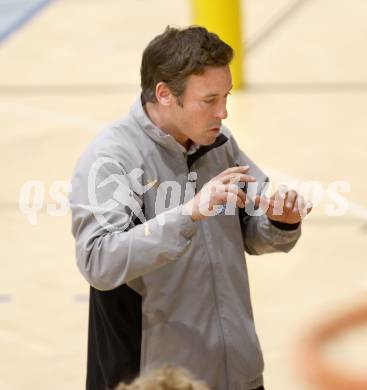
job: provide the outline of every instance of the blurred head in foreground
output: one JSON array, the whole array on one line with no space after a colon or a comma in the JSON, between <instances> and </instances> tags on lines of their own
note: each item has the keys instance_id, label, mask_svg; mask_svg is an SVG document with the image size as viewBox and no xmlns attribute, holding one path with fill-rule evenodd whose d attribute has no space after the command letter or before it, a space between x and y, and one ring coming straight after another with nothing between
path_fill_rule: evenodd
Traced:
<instances>
[{"instance_id":1,"label":"blurred head in foreground","mask_svg":"<svg viewBox=\"0 0 367 390\"><path fill-rule=\"evenodd\" d=\"M194 379L192 375L187 370L180 368L165 367L154 371L137 379L129 385L121 384L114 390L209 390L209 387L202 382Z\"/></svg>"}]
</instances>

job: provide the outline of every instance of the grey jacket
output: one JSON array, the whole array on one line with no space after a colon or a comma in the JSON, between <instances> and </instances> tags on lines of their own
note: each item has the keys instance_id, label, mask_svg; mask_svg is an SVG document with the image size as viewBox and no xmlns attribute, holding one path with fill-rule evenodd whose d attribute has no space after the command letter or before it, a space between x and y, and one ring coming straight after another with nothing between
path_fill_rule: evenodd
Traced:
<instances>
[{"instance_id":1,"label":"grey jacket","mask_svg":"<svg viewBox=\"0 0 367 390\"><path fill-rule=\"evenodd\" d=\"M76 256L79 269L89 283L99 290L110 290L126 283L142 296L143 329L141 351L141 371L161 366L167 363L185 367L216 390L250 390L262 385L263 359L254 324L245 256L245 252L256 255L279 251L287 252L294 246L300 235L300 227L290 231L280 229L272 224L265 215L247 217L241 222L238 214L213 216L204 221L194 223L189 215L183 214L181 205L193 196L206 182L225 169L236 165L250 165L250 172L262 183L267 177L239 148L228 129L222 126L221 132L229 139L224 144L213 149L195 161L190 170L198 175L189 175L186 150L169 135L165 134L150 121L138 99L127 117L104 129L87 148L77 165L73 176L70 203L72 214L72 231L76 241Z\"/></svg>"}]
</instances>

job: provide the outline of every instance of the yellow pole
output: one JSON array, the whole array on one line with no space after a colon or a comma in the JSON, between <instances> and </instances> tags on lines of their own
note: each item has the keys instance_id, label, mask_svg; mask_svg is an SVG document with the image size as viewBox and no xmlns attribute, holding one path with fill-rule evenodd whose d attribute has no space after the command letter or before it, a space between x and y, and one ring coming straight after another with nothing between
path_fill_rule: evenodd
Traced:
<instances>
[{"instance_id":1,"label":"yellow pole","mask_svg":"<svg viewBox=\"0 0 367 390\"><path fill-rule=\"evenodd\" d=\"M234 90L240 88L245 85L243 74L243 51L241 25L241 15L240 0L192 0L193 10L193 23L196 25L204 26L211 32L218 34L220 38L232 47L235 51L235 55L231 65L231 70Z\"/></svg>"}]
</instances>

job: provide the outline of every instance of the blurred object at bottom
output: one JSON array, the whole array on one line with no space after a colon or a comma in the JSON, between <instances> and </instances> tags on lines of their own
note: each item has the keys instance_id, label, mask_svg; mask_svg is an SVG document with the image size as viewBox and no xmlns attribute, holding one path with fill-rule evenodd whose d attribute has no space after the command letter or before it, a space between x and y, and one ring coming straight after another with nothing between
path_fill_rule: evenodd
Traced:
<instances>
[{"instance_id":1,"label":"blurred object at bottom","mask_svg":"<svg viewBox=\"0 0 367 390\"><path fill-rule=\"evenodd\" d=\"M322 353L323 348L330 342L334 341L347 331L351 330L355 331L357 327L365 324L367 327L367 304L363 304L343 313L336 315L331 318L313 326L301 339L296 348L296 368L302 379L314 389L321 390L367 390L367 376L357 371L353 372L344 367L337 366L327 359Z\"/></svg>"},{"instance_id":2,"label":"blurred object at bottom","mask_svg":"<svg viewBox=\"0 0 367 390\"><path fill-rule=\"evenodd\" d=\"M129 385L121 384L114 390L190 390L209 390L209 387L202 382L195 379L193 377L186 369L180 368L175 368L168 366L153 371L137 379Z\"/></svg>"}]
</instances>

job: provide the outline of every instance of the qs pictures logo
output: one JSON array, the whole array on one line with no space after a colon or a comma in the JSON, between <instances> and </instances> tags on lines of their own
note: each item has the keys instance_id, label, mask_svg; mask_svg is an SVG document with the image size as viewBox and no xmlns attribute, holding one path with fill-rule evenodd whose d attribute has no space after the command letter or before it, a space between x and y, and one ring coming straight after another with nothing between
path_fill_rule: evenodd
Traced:
<instances>
[{"instance_id":1,"label":"qs pictures logo","mask_svg":"<svg viewBox=\"0 0 367 390\"><path fill-rule=\"evenodd\" d=\"M142 223L147 222L143 213L142 204L140 197L152 187L154 183L142 185L139 180L144 173L142 169L136 168L128 173L118 162L111 158L107 157L103 157L96 160L91 167L88 177L88 196L91 209L95 217L101 226L109 231L124 230L133 225L136 218Z\"/></svg>"}]
</instances>

